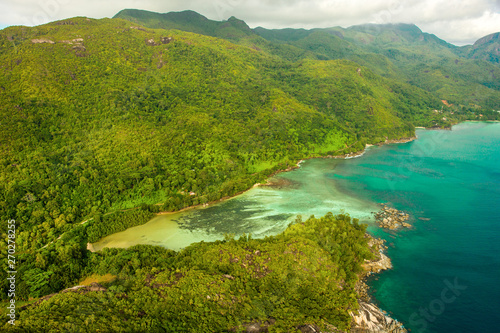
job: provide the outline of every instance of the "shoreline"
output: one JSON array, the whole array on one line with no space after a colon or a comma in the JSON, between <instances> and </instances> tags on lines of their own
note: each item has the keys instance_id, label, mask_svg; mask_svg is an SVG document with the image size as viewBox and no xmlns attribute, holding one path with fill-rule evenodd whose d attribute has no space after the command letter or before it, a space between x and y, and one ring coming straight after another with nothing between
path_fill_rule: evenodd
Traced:
<instances>
[{"instance_id":1,"label":"shoreline","mask_svg":"<svg viewBox=\"0 0 500 333\"><path fill-rule=\"evenodd\" d=\"M377 306L370 291L370 286L366 283L373 274L377 274L384 270L393 269L391 259L385 253L386 247L383 240L366 233L366 237L370 239L369 241L376 250L376 259L362 264L363 270L356 285L355 290L358 299L359 309L355 312L349 312L352 322L352 326L349 332L368 332L408 333L401 322L396 319L391 317L383 310ZM411 142L417 140L417 136L387 140L374 144L366 144L363 150L346 154L304 158L299 160L296 164L291 166L286 169L277 171L268 176L265 184L257 183L251 187L232 196L225 197L215 201L194 206L187 207L181 210L172 212L161 212L156 215L167 215L198 208L202 205L202 208L234 198L254 188L261 186L279 186L279 184L270 182L268 179L282 172L288 172L299 168L303 162L310 159L319 158L349 159L363 156L366 152L368 148L375 146L382 146L390 144L398 144Z\"/></svg>"},{"instance_id":2,"label":"shoreline","mask_svg":"<svg viewBox=\"0 0 500 333\"><path fill-rule=\"evenodd\" d=\"M385 255L383 250L377 259L370 261L372 267L378 264L383 265L388 262L390 266L373 272L372 268L364 271L361 275L358 282L361 285L365 284L365 287L360 287L361 293L356 290L359 306L355 314L351 314L353 322L350 332L381 332L402 333L407 331L396 319L392 318L383 310L378 307L376 299L370 291L368 284L373 275L379 273L383 270L392 269L391 259ZM417 136L405 138L394 140L388 140L375 144L366 144L364 150L343 155L331 156L310 157L299 160L296 164L285 169L274 172L268 178L272 177L282 172L287 172L299 168L305 160L316 158L341 158L345 159L363 156L368 148L375 146L382 146L386 144L403 143L411 142L417 139ZM257 183L245 190L231 196L227 196L212 202L184 208L182 210L171 212L161 212L156 215L163 215L172 214L189 210L201 206L206 207L212 204L217 203L234 198L258 186L271 186L276 184L270 183L267 179L267 183L263 184ZM497 123L500 121L464 121L451 126L468 122L475 123ZM452 127L448 128L425 128L417 127L418 129L433 130L452 130ZM376 325L384 325L383 329ZM366 296L362 294L364 289ZM364 266L369 264L365 262Z\"/></svg>"},{"instance_id":3,"label":"shoreline","mask_svg":"<svg viewBox=\"0 0 500 333\"><path fill-rule=\"evenodd\" d=\"M372 275L388 269L392 268L391 259L384 254L386 247L382 239L378 239L366 232L366 236L375 250L376 259L362 264L363 270L356 285L355 290L358 299L359 309L354 312L349 312L352 322L351 333L356 332L374 332L407 333L407 331L398 320L392 318L383 310L378 307L372 298L367 281ZM363 150L346 154L309 157L298 160L296 163L283 170L278 170L274 172L266 178L266 184L257 183L250 187L231 196L227 196L207 203L189 206L177 211L164 211L156 213L155 217L175 214L185 212L194 209L206 208L212 205L220 203L224 201L232 199L254 188L261 186L278 186L281 184L270 182L268 179L282 172L288 172L299 168L304 161L311 159L320 158L349 159L363 156L369 147L391 144L398 144L412 142L418 138L415 136L397 139L386 140L375 144L366 144ZM89 243L86 248L94 253L95 250L94 245Z\"/></svg>"},{"instance_id":4,"label":"shoreline","mask_svg":"<svg viewBox=\"0 0 500 333\"><path fill-rule=\"evenodd\" d=\"M466 120L462 122L477 122L492 123L496 123L500 122L500 120Z\"/></svg>"},{"instance_id":5,"label":"shoreline","mask_svg":"<svg viewBox=\"0 0 500 333\"><path fill-rule=\"evenodd\" d=\"M162 211L155 214L155 216L168 215L199 208L206 208L212 205L235 198L236 197L247 192L252 189L261 186L274 186L275 184L269 182L268 179L281 173L292 171L300 167L303 162L307 160L320 158L325 159L329 158L338 159L349 159L363 156L368 148L375 146L383 146L389 144L409 143L419 138L415 136L405 138L386 140L386 141L373 144L366 144L363 150L346 154L338 155L314 156L308 157L301 159L294 165L282 170L278 170L267 176L266 183L257 183L247 189L230 196L226 196L219 199L202 204L194 205L186 207L180 210L172 211ZM161 205L160 203L155 205Z\"/></svg>"},{"instance_id":6,"label":"shoreline","mask_svg":"<svg viewBox=\"0 0 500 333\"><path fill-rule=\"evenodd\" d=\"M363 272L358 275L359 279L355 287L355 291L357 296L359 307L356 313L354 312L349 313L352 319L353 327L351 327L350 332L381 333L385 332L390 333L408 333L401 322L396 319L389 316L387 312L377 306L370 291L370 287L367 283L368 279L382 271L392 269L393 267L391 260L385 253L386 248L385 240L374 237L366 232L365 237L369 239L368 244L373 249L376 256L374 260L369 261L365 259L365 263L362 266Z\"/></svg>"}]
</instances>

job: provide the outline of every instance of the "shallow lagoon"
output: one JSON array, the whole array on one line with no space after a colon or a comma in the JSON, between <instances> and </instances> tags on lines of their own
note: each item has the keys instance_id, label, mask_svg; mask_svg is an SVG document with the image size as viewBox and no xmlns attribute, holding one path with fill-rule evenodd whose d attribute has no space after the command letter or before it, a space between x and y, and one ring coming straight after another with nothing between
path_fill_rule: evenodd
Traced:
<instances>
[{"instance_id":1,"label":"shallow lagoon","mask_svg":"<svg viewBox=\"0 0 500 333\"><path fill-rule=\"evenodd\" d=\"M204 208L200 207L177 213L162 215L156 217L145 225L135 227L109 236L94 244L96 251L106 247L127 247L138 244L160 245L171 249L178 250L194 242L202 241L212 241L224 238L224 234L251 234L255 239L280 233L299 215L306 218L312 215L322 216L329 212L337 213L346 212L363 222L373 223L372 212L379 208L372 202L357 198L339 186L334 179L337 167L348 161L333 159L314 159L301 162L301 168L275 176L270 180L277 185L256 187L232 199Z\"/></svg>"}]
</instances>

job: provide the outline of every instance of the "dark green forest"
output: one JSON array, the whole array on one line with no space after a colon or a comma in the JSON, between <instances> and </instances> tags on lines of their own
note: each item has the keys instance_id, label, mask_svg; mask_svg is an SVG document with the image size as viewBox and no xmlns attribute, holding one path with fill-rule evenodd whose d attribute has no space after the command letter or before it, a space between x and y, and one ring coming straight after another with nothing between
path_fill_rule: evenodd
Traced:
<instances>
[{"instance_id":1,"label":"dark green forest","mask_svg":"<svg viewBox=\"0 0 500 333\"><path fill-rule=\"evenodd\" d=\"M10 27L0 31L0 216L3 221L16 220L17 300L32 303L38 298L76 285L89 276L111 274L117 278L105 286L107 292L63 293L21 311L21 321L29 331L54 331L64 323L70 332L84 326L89 331L204 331L208 327L241 330L248 321L275 319L275 331L290 331L304 323L349 328L348 310L357 308L353 287L361 260L371 257L364 238L364 229L345 216L330 216L292 225L284 234L264 240L254 240L248 236L210 244L195 244L180 252L140 245L126 250L108 249L92 254L86 245L113 233L147 222L157 213L218 201L246 190L276 172L295 166L297 161L305 157L336 156L362 150L365 145L414 136L416 126L443 128L464 120L499 120L500 91L498 64L481 56L495 42L489 39L474 49L457 49L434 36L422 35L407 27L328 29L309 31L250 29L244 22L233 18L225 22L210 21L193 12L160 16L131 11L127 17L100 20L78 17L34 27ZM264 267L264 257L254 258L256 250L273 258L267 271L249 274L230 258L252 256L252 267ZM7 260L7 223L2 222L1 259ZM2 270L1 300L7 299L8 282ZM54 311L53 323L40 320ZM368 38L374 42L362 46L359 39ZM71 322L64 322L68 315L78 313ZM325 299L336 299L325 308ZM270 288L281 283L283 289ZM220 292L208 294L212 287Z\"/></svg>"}]
</instances>

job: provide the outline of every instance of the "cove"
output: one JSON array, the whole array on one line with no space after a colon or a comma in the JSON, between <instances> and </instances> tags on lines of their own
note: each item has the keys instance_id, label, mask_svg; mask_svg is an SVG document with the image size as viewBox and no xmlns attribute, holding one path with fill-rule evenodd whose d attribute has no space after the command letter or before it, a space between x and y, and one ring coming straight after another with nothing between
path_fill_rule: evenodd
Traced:
<instances>
[{"instance_id":1,"label":"cove","mask_svg":"<svg viewBox=\"0 0 500 333\"><path fill-rule=\"evenodd\" d=\"M413 332L497 332L500 309L500 147L500 123L468 123L453 126L453 131L417 130L418 140L409 143L372 147L361 157L348 160L314 159L303 162L301 168L274 176L272 181L276 186L257 187L237 197L213 206L158 217L144 225L109 236L94 245L97 250L105 246L126 247L136 244L155 244L178 250L196 241L210 241L224 238L224 233L241 234L250 232L254 238L280 233L299 214L306 218L311 215L321 216L330 211L336 213L343 211L369 225L369 232L388 241L388 255L393 261L394 269L378 275L369 282L378 305L400 321ZM375 226L371 212L378 210L381 201L413 215L413 229L388 232Z\"/></svg>"},{"instance_id":2,"label":"cove","mask_svg":"<svg viewBox=\"0 0 500 333\"><path fill-rule=\"evenodd\" d=\"M348 161L336 159L314 159L303 161L300 168L292 171L279 174L269 179L273 186L262 186L256 187L236 197L205 208L196 208L181 212L157 216L148 223L106 237L93 245L96 251L106 247L127 247L139 244L159 245L175 250L183 248L194 242L222 240L225 234L241 235L250 233L255 239L280 233L301 214L304 219L312 215L319 217L329 212L338 213L345 212L365 223L373 224L372 212L377 210L378 206L373 202L359 198L349 191L338 185L335 179L336 169Z\"/></svg>"}]
</instances>

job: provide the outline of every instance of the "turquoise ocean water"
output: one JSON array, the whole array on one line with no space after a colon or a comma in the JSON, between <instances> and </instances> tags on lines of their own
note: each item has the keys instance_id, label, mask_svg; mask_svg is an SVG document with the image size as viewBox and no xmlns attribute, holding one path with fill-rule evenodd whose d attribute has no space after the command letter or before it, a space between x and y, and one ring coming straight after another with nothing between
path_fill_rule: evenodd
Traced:
<instances>
[{"instance_id":1,"label":"turquoise ocean water","mask_svg":"<svg viewBox=\"0 0 500 333\"><path fill-rule=\"evenodd\" d=\"M388 252L395 269L382 273L370 282L379 305L391 313L413 332L499 332L500 308L500 123L465 123L453 127L452 131L418 130L418 140L407 144L385 146L369 152L364 157L338 165L334 176L342 188L368 201L390 202L397 208L409 211L416 219L413 230L391 233L375 229L371 231L386 239L390 245ZM424 222L420 217L430 220Z\"/></svg>"}]
</instances>

